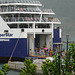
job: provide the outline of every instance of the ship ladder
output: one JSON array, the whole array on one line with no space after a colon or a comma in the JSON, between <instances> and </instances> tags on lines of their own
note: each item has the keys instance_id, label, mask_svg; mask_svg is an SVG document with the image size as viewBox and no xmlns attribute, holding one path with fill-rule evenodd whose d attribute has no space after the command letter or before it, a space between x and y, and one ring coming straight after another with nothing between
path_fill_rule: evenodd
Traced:
<instances>
[{"instance_id":1,"label":"ship ladder","mask_svg":"<svg viewBox=\"0 0 75 75\"><path fill-rule=\"evenodd\" d=\"M12 53L8 61L8 63L11 62L12 57L15 50L19 41L20 37L22 32L21 32L18 39L17 40L12 52Z\"/></svg>"}]
</instances>

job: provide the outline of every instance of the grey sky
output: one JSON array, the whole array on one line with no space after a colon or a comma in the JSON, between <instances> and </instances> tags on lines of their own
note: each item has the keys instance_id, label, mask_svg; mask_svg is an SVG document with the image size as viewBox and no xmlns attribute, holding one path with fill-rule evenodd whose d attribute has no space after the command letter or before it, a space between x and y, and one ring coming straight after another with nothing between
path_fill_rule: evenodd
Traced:
<instances>
[{"instance_id":1,"label":"grey sky","mask_svg":"<svg viewBox=\"0 0 75 75\"><path fill-rule=\"evenodd\" d=\"M41 2L44 6L44 7L52 9L56 14L56 17L60 19L59 20L63 23L61 25L63 33L62 33L64 41L65 39L66 41L66 36L64 35L69 34L70 34L70 39L71 41L75 41L75 0L40 0L38 1L42 1Z\"/></svg>"}]
</instances>

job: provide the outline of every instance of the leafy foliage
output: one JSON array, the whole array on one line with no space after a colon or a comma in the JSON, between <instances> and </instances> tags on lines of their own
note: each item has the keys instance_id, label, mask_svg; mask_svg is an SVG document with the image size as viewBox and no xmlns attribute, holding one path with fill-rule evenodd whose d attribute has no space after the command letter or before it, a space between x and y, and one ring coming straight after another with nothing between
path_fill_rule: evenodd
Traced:
<instances>
[{"instance_id":1,"label":"leafy foliage","mask_svg":"<svg viewBox=\"0 0 75 75\"><path fill-rule=\"evenodd\" d=\"M32 63L30 59L25 59L24 64L25 66L22 70L21 74L19 75L36 75L36 68L37 66L36 65Z\"/></svg>"},{"instance_id":2,"label":"leafy foliage","mask_svg":"<svg viewBox=\"0 0 75 75\"><path fill-rule=\"evenodd\" d=\"M68 51L66 53L66 60L64 57L63 61L64 60L62 63L62 59L57 58L59 57L54 56L55 59L54 62L50 62L50 60L45 60L47 61L43 63L41 67L42 67L43 74L46 75L75 75L75 44L70 43L69 46L70 46ZM60 63L60 68L59 66Z\"/></svg>"},{"instance_id":3,"label":"leafy foliage","mask_svg":"<svg viewBox=\"0 0 75 75\"><path fill-rule=\"evenodd\" d=\"M0 71L0 75L7 75L10 67L9 68L8 64L4 64L2 67L2 69Z\"/></svg>"},{"instance_id":4,"label":"leafy foliage","mask_svg":"<svg viewBox=\"0 0 75 75\"><path fill-rule=\"evenodd\" d=\"M55 63L49 61L51 60L47 59L46 62L43 63L41 67L42 67L42 72L43 70L44 75L50 75L54 74L55 75L59 75L58 65L57 62L57 58Z\"/></svg>"},{"instance_id":5,"label":"leafy foliage","mask_svg":"<svg viewBox=\"0 0 75 75\"><path fill-rule=\"evenodd\" d=\"M0 69L0 75L3 75L3 73Z\"/></svg>"},{"instance_id":6,"label":"leafy foliage","mask_svg":"<svg viewBox=\"0 0 75 75\"><path fill-rule=\"evenodd\" d=\"M3 75L7 75L10 67L9 68L8 64L4 64L2 67Z\"/></svg>"}]
</instances>

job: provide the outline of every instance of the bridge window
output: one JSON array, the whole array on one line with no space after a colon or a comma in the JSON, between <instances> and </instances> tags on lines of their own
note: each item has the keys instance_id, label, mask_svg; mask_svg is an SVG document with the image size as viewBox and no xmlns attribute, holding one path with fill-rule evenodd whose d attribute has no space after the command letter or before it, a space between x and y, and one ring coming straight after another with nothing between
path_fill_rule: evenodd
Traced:
<instances>
[{"instance_id":1,"label":"bridge window","mask_svg":"<svg viewBox=\"0 0 75 75\"><path fill-rule=\"evenodd\" d=\"M50 28L50 24L37 24L36 23L35 28Z\"/></svg>"}]
</instances>

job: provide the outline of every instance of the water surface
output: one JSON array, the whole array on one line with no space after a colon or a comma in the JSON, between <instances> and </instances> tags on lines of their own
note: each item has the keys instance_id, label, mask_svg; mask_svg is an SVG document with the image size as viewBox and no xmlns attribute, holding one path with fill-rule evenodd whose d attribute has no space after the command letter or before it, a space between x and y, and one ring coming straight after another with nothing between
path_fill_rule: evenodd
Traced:
<instances>
[{"instance_id":1,"label":"water surface","mask_svg":"<svg viewBox=\"0 0 75 75\"><path fill-rule=\"evenodd\" d=\"M10 70L7 75L20 75L20 72L19 71L11 70Z\"/></svg>"},{"instance_id":2,"label":"water surface","mask_svg":"<svg viewBox=\"0 0 75 75\"><path fill-rule=\"evenodd\" d=\"M20 72L19 71L11 70L10 70L7 75L20 75ZM0 70L1 70L3 65L5 64L1 63L0 64Z\"/></svg>"}]
</instances>

